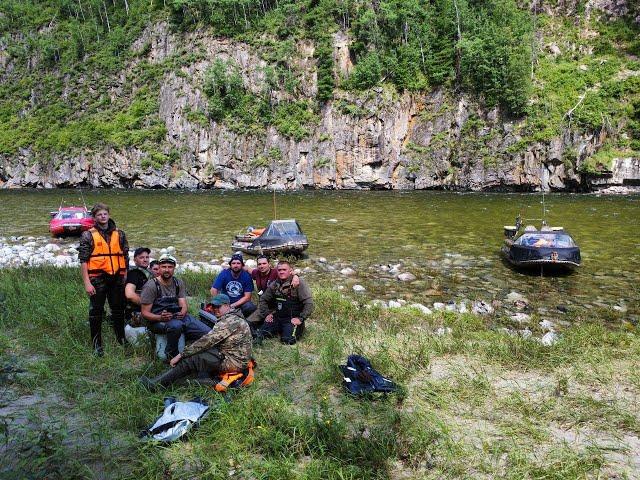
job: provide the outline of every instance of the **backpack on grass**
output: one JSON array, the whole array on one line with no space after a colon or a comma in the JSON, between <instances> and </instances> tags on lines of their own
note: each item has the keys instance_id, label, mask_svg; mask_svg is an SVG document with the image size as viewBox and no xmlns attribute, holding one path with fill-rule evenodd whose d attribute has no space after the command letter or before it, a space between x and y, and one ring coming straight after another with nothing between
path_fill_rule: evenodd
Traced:
<instances>
[{"instance_id":1,"label":"backpack on grass","mask_svg":"<svg viewBox=\"0 0 640 480\"><path fill-rule=\"evenodd\" d=\"M389 393L396 392L399 388L393 381L381 375L379 372L372 368L370 361L364 357L359 355L349 355L345 365L339 365L343 375L343 386L350 394L357 395L376 392Z\"/></svg>"}]
</instances>

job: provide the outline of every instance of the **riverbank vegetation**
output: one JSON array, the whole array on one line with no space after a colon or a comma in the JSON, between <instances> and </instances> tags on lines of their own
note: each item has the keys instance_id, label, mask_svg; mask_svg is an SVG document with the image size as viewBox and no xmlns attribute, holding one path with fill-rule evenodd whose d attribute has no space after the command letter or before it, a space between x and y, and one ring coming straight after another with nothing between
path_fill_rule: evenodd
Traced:
<instances>
[{"instance_id":1,"label":"riverbank vegetation","mask_svg":"<svg viewBox=\"0 0 640 480\"><path fill-rule=\"evenodd\" d=\"M176 0L169 2L138 0L57 0L37 1L0 0L0 44L6 68L0 79L0 153L10 156L27 147L35 152L65 154L111 147L118 149L134 147L148 154L150 166L171 163L180 152L171 153L159 108L160 87L167 74L186 75L180 69L205 59L203 50L189 35L197 32L248 44L265 63L263 92L250 91L233 61L213 62L198 87L206 94L209 109L185 112L200 125L221 121L243 135L258 135L271 125L283 136L299 140L308 136L319 122L321 106L347 92L355 94L382 85L396 92L427 92L442 87L454 96L465 93L489 109L497 105L508 118L527 118L521 129L522 140L511 148L511 153L534 142L555 139L567 128L583 131L611 130L611 148L630 156L640 150L637 140L640 110L639 27L630 19L637 13L631 4L628 18L612 21L593 13L587 17L581 0L572 16L556 8L554 16L514 0L436 0L332 1ZM186 43L165 59L150 59L152 25L167 22L171 31ZM334 59L334 36L339 32L348 38L351 73L341 73ZM316 93L303 89L302 81L312 72L316 75ZM310 62L301 55L300 47L306 42L312 45ZM583 169L597 171L596 165L587 163Z\"/></svg>"},{"instance_id":2,"label":"riverbank vegetation","mask_svg":"<svg viewBox=\"0 0 640 480\"><path fill-rule=\"evenodd\" d=\"M505 333L503 327L523 328L500 316L481 317L442 311L426 316L413 309L383 309L347 299L327 285L314 288L317 308L303 341L291 348L270 340L254 350L258 365L255 384L224 399L204 387L186 386L151 395L135 382L141 374L155 375L164 367L152 358L151 347L121 349L108 332L105 358L90 355L86 318L87 302L75 269L38 268L0 271L0 354L3 421L0 471L3 478L294 478L317 479L410 478L506 478L559 479L633 476L640 464L638 456L640 373L640 339L636 325L627 322L623 314L612 310L569 311L558 342L548 347L533 339L541 334L535 314L531 321L532 339ZM170 394L185 400L199 394L210 401L214 411L186 441L164 446L139 442L136 435L161 412L163 396ZM375 367L402 385L401 393L379 398L354 399L343 393L338 366L350 352L368 355ZM191 273L185 276L194 306L207 295L210 277Z\"/></svg>"}]
</instances>

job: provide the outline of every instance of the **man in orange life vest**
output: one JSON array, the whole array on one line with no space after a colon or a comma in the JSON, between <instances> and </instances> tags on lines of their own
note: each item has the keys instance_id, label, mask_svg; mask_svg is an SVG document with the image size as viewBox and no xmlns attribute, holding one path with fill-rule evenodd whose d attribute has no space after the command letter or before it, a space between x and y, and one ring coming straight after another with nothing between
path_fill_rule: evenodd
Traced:
<instances>
[{"instance_id":1,"label":"man in orange life vest","mask_svg":"<svg viewBox=\"0 0 640 480\"><path fill-rule=\"evenodd\" d=\"M128 243L124 232L116 227L114 221L110 219L108 206L98 202L92 209L91 213L95 222L95 226L82 234L79 247L79 258L83 283L90 300L89 321L92 344L95 355L103 356L103 349L101 331L105 300L109 303L114 331L118 342L124 345L124 318L125 298L124 291L126 274L128 267Z\"/></svg>"}]
</instances>

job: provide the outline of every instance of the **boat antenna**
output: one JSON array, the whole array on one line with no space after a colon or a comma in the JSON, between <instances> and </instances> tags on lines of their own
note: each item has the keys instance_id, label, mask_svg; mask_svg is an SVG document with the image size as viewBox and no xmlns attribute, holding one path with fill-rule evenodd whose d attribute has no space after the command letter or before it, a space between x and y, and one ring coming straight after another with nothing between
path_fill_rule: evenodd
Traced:
<instances>
[{"instance_id":1,"label":"boat antenna","mask_svg":"<svg viewBox=\"0 0 640 480\"><path fill-rule=\"evenodd\" d=\"M276 194L275 185L274 185L272 190L273 206L273 216L274 220L277 220L277 215L276 198Z\"/></svg>"},{"instance_id":2,"label":"boat antenna","mask_svg":"<svg viewBox=\"0 0 640 480\"><path fill-rule=\"evenodd\" d=\"M540 177L542 196L542 219L541 224L542 226L546 226L546 213L545 192L545 187L543 183L543 177L542 173L544 172L544 162L543 164L542 162L541 167L542 171Z\"/></svg>"},{"instance_id":3,"label":"boat antenna","mask_svg":"<svg viewBox=\"0 0 640 480\"><path fill-rule=\"evenodd\" d=\"M87 209L87 207L85 199L83 195L82 189L80 187L79 191L80 189L81 200L82 198L84 208L85 208L86 211Z\"/></svg>"}]
</instances>

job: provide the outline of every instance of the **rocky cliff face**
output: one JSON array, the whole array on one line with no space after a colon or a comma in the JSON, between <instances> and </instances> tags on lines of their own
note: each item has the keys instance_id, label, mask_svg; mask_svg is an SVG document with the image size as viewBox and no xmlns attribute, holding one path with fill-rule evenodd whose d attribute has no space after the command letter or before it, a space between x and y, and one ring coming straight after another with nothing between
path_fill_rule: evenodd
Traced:
<instances>
[{"instance_id":1,"label":"rocky cliff face","mask_svg":"<svg viewBox=\"0 0 640 480\"><path fill-rule=\"evenodd\" d=\"M319 122L308 137L298 141L283 136L272 126L262 135L238 135L219 122L191 122L187 111L207 111L207 99L201 89L204 72L215 59L231 60L239 66L246 89L259 93L263 87L265 62L248 45L212 38L201 32L184 39L173 35L165 23L151 26L131 48L148 51L146 58L152 63L161 62L171 56L180 44L198 45L204 53L193 63L163 77L159 95L159 113L167 132L163 150L180 152L178 160L163 166L149 166L144 152L134 149L93 151L43 160L24 148L17 156L2 159L0 166L0 187L60 187L225 188L425 189L504 190L581 190L633 183L640 180L640 159L616 159L611 173L594 179L579 173L581 164L601 147L609 134L604 130L583 134L568 129L551 141L520 146L522 121L504 119L498 110L485 111L471 98L463 96L452 97L440 89L426 94L400 94L379 87L360 95L341 93L321 109ZM313 98L317 91L313 44L299 44L298 49L299 90L304 98ZM347 36L338 33L333 44L337 78L348 73L352 67ZM594 0L589 5L614 15L626 12L626 2ZM0 63L9 68L4 46L0 43ZM286 99L286 93L276 92L277 100ZM117 96L119 92L116 84L109 95Z\"/></svg>"}]
</instances>

